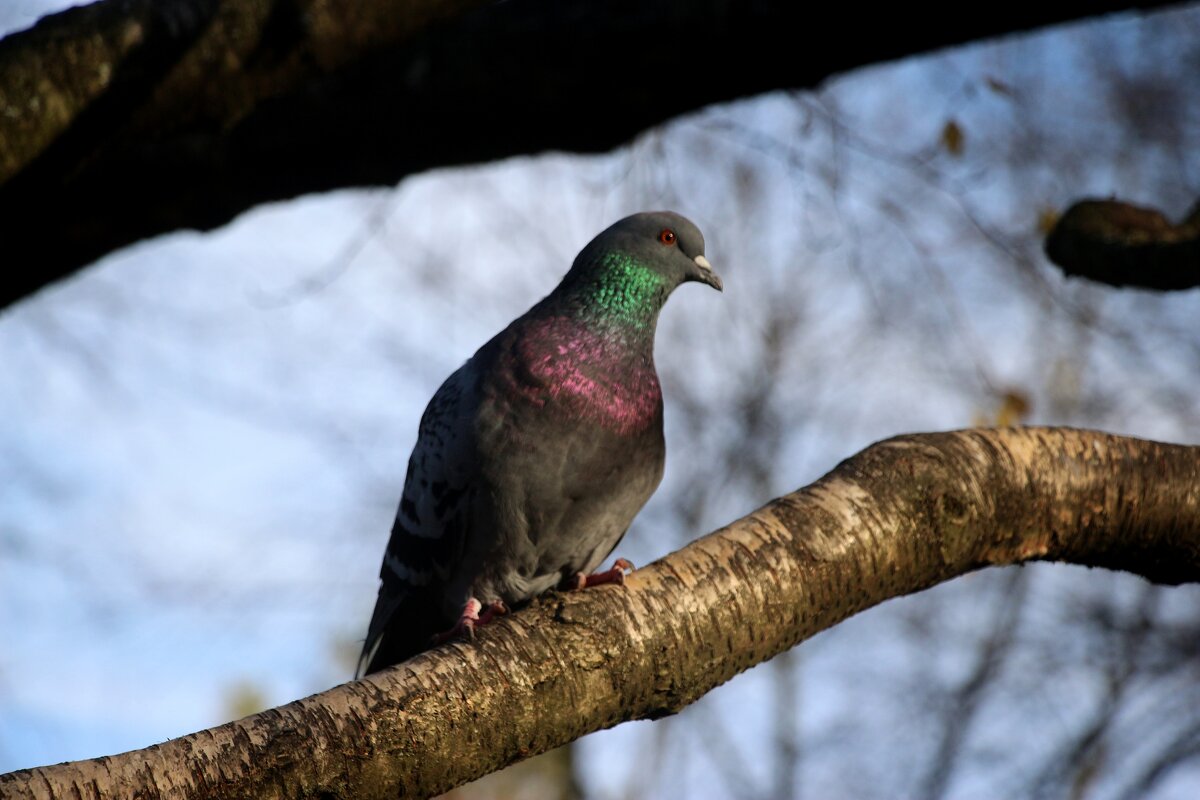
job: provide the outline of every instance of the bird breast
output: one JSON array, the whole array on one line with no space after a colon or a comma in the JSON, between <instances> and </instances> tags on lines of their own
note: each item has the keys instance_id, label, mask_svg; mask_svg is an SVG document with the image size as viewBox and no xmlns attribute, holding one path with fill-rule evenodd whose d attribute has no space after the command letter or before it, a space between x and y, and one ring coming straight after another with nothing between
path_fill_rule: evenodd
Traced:
<instances>
[{"instance_id":1,"label":"bird breast","mask_svg":"<svg viewBox=\"0 0 1200 800\"><path fill-rule=\"evenodd\" d=\"M589 329L568 318L553 317L540 321L517 340L511 354L518 363L515 373L521 375L519 393L528 401L571 419L594 423L611 432L624 436L641 433L661 419L662 395L652 356L652 338L649 347L627 341L617 332Z\"/></svg>"}]
</instances>

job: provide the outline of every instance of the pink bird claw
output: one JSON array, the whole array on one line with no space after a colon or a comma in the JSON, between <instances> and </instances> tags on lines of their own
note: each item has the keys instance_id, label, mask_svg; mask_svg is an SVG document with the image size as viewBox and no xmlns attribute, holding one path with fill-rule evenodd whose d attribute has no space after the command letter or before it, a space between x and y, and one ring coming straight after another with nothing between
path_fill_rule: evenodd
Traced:
<instances>
[{"instance_id":1,"label":"pink bird claw","mask_svg":"<svg viewBox=\"0 0 1200 800\"><path fill-rule=\"evenodd\" d=\"M634 570L634 565L629 561L623 558L617 558L614 562L613 567L608 570L588 575L577 573L567 588L571 590L578 590L602 584L612 583L621 585L625 583L626 572Z\"/></svg>"},{"instance_id":2,"label":"pink bird claw","mask_svg":"<svg viewBox=\"0 0 1200 800\"><path fill-rule=\"evenodd\" d=\"M441 644L456 638L465 637L470 640L474 640L476 628L487 624L497 617L508 613L508 607L499 599L493 600L484 608L478 599L472 597L465 604L459 619L453 627L432 637L433 644Z\"/></svg>"},{"instance_id":3,"label":"pink bird claw","mask_svg":"<svg viewBox=\"0 0 1200 800\"><path fill-rule=\"evenodd\" d=\"M489 603L487 607L483 609L475 623L477 625L485 625L491 622L495 618L509 613L509 610L502 600L497 599Z\"/></svg>"}]
</instances>

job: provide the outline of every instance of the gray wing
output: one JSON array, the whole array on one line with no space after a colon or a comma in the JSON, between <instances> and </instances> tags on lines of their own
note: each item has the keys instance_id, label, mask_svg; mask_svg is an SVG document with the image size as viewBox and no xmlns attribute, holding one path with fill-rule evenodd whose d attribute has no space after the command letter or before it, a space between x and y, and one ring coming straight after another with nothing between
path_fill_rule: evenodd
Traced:
<instances>
[{"instance_id":1,"label":"gray wing","mask_svg":"<svg viewBox=\"0 0 1200 800\"><path fill-rule=\"evenodd\" d=\"M474 419L479 404L474 359L452 374L433 396L422 417L417 442L410 457L405 484L381 568L381 586L356 673L360 676L381 669L429 648L433 635L448 628L453 621L453 611L448 618L447 608L453 608L461 599L444 597L448 579L462 557L478 473Z\"/></svg>"}]
</instances>

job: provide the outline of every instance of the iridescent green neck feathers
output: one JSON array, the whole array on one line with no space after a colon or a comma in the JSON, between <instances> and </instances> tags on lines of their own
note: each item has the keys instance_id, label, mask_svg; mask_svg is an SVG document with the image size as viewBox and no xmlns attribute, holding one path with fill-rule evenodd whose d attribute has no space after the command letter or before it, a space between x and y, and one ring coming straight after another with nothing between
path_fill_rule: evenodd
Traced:
<instances>
[{"instance_id":1,"label":"iridescent green neck feathers","mask_svg":"<svg viewBox=\"0 0 1200 800\"><path fill-rule=\"evenodd\" d=\"M653 329L658 314L670 293L666 278L662 273L644 265L634 257L624 253L611 251L601 255L587 278L572 289L581 315L586 321L638 330Z\"/></svg>"}]
</instances>

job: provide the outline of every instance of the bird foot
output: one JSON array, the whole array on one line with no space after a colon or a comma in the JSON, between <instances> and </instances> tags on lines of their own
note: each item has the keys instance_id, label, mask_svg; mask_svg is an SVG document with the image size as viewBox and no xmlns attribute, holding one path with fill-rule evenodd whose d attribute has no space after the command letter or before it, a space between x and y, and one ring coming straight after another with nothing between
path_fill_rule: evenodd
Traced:
<instances>
[{"instance_id":1,"label":"bird foot","mask_svg":"<svg viewBox=\"0 0 1200 800\"><path fill-rule=\"evenodd\" d=\"M453 639L463 637L474 640L476 628L487 624L497 617L508 613L508 607L499 599L494 600L485 607L476 598L472 597L465 604L459 619L451 629L432 636L433 645L440 644Z\"/></svg>"},{"instance_id":2,"label":"bird foot","mask_svg":"<svg viewBox=\"0 0 1200 800\"><path fill-rule=\"evenodd\" d=\"M589 575L582 573L577 573L567 582L566 589L572 591L609 583L624 584L626 572L634 570L634 565L629 561L623 558L617 558L611 569Z\"/></svg>"}]
</instances>

